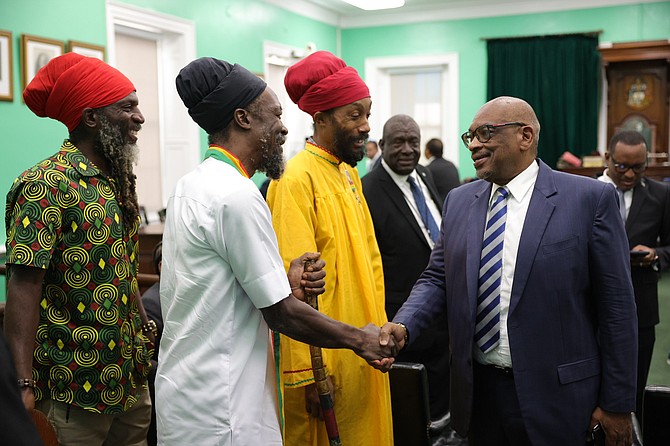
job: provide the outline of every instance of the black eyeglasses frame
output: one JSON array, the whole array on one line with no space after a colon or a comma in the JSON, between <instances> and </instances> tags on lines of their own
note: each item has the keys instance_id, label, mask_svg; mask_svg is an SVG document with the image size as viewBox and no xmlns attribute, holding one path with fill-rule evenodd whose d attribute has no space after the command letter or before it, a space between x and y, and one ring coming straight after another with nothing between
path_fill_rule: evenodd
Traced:
<instances>
[{"instance_id":1,"label":"black eyeglasses frame","mask_svg":"<svg viewBox=\"0 0 670 446\"><path fill-rule=\"evenodd\" d=\"M507 123L493 124L485 124L476 128L473 133L468 130L461 135L461 139L467 148L469 148L470 143L474 140L475 136L481 143L486 143L493 137L495 133L495 129L513 125L525 127L527 124L520 122L505 122ZM486 130L488 137L484 134L480 134Z\"/></svg>"}]
</instances>

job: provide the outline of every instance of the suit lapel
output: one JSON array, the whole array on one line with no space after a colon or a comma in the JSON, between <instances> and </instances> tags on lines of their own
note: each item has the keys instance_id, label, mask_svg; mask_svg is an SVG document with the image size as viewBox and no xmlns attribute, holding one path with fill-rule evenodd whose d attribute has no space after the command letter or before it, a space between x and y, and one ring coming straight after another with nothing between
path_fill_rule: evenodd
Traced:
<instances>
[{"instance_id":1,"label":"suit lapel","mask_svg":"<svg viewBox=\"0 0 670 446\"><path fill-rule=\"evenodd\" d=\"M625 225L626 231L628 234L638 216L641 210L644 206L644 204L648 197L649 192L647 188L641 183L634 188L633 197L631 205Z\"/></svg>"},{"instance_id":2,"label":"suit lapel","mask_svg":"<svg viewBox=\"0 0 670 446\"><path fill-rule=\"evenodd\" d=\"M541 161L539 161L540 168L532 194L522 231L517 254L512 292L511 293L509 314L511 315L523 294L539 246L551 216L554 212L555 206L550 199L557 191L551 169Z\"/></svg>"},{"instance_id":3,"label":"suit lapel","mask_svg":"<svg viewBox=\"0 0 670 446\"><path fill-rule=\"evenodd\" d=\"M407 220L414 231L421 240L430 248L424 234L409 207L402 192L397 185L383 167L380 166L380 172L379 170L380 179L384 184L382 188L391 201L400 212L403 217Z\"/></svg>"},{"instance_id":4,"label":"suit lapel","mask_svg":"<svg viewBox=\"0 0 670 446\"><path fill-rule=\"evenodd\" d=\"M428 181L427 176L427 169L420 165L416 165L416 172L420 175L421 179L426 186L429 192L431 198L433 202L439 211L441 211L442 205L441 206L439 195L437 191L433 186L434 183L432 181Z\"/></svg>"},{"instance_id":5,"label":"suit lapel","mask_svg":"<svg viewBox=\"0 0 670 446\"><path fill-rule=\"evenodd\" d=\"M476 191L473 200L468 209L467 222L467 247L466 270L467 294L474 317L476 313L478 290L479 267L483 240L484 229L486 221L487 211L492 186L490 182L485 181L481 181L481 188Z\"/></svg>"}]
</instances>

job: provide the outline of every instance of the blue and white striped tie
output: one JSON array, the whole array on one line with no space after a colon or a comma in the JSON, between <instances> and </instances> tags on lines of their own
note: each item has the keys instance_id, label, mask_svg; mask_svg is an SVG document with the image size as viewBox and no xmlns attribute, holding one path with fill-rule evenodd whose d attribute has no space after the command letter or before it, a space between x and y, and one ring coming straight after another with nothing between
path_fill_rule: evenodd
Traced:
<instances>
[{"instance_id":1,"label":"blue and white striped tie","mask_svg":"<svg viewBox=\"0 0 670 446\"><path fill-rule=\"evenodd\" d=\"M489 210L482 248L479 273L477 309L475 332L475 341L483 352L487 353L499 344L500 336L500 290L502 267L502 256L507 208L507 199L509 192L505 187L500 187L496 192L498 193Z\"/></svg>"}]
</instances>

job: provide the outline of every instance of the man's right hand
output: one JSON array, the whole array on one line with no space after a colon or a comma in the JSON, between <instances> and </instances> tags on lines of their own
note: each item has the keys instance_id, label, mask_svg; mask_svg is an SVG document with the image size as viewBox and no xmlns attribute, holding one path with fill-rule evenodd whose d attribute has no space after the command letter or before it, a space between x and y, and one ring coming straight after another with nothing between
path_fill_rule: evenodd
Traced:
<instances>
[{"instance_id":1,"label":"man's right hand","mask_svg":"<svg viewBox=\"0 0 670 446\"><path fill-rule=\"evenodd\" d=\"M363 358L371 365L377 361L383 362L384 364L388 363L388 369L393 362L393 358L398 354L400 348L398 345L393 339L389 340L383 345L379 341L381 336L379 327L371 323L361 328L364 334L363 344L360 350L356 350L356 354Z\"/></svg>"},{"instance_id":2,"label":"man's right hand","mask_svg":"<svg viewBox=\"0 0 670 446\"><path fill-rule=\"evenodd\" d=\"M391 322L387 322L381 329L379 333L379 343L382 348L386 348L391 345L395 345L396 353L392 356L396 356L399 351L405 346L405 340L406 332L404 327L398 324ZM394 361L393 358L384 358L379 360L369 360L368 363L373 367L387 373Z\"/></svg>"},{"instance_id":3,"label":"man's right hand","mask_svg":"<svg viewBox=\"0 0 670 446\"><path fill-rule=\"evenodd\" d=\"M32 411L35 407L35 398L33 389L30 387L23 387L21 390L21 396L24 406L27 411Z\"/></svg>"}]
</instances>

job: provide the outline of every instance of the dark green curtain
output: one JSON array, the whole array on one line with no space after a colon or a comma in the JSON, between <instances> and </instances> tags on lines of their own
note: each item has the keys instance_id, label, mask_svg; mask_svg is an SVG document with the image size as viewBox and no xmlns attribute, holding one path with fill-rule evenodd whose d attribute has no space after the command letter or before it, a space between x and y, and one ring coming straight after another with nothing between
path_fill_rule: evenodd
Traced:
<instances>
[{"instance_id":1,"label":"dark green curtain","mask_svg":"<svg viewBox=\"0 0 670 446\"><path fill-rule=\"evenodd\" d=\"M597 150L598 111L600 92L600 55L597 49L598 37L588 34L488 40L488 100L501 96L512 96L524 99L535 109L541 128L538 152L541 159L554 168L561 153L567 150L578 156L588 155Z\"/></svg>"}]
</instances>

